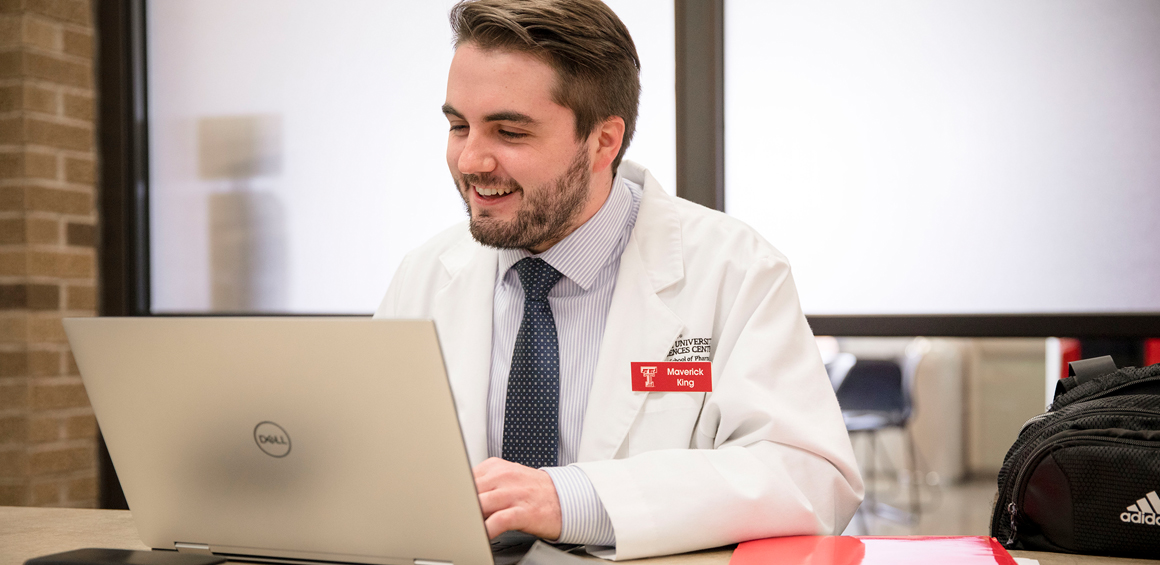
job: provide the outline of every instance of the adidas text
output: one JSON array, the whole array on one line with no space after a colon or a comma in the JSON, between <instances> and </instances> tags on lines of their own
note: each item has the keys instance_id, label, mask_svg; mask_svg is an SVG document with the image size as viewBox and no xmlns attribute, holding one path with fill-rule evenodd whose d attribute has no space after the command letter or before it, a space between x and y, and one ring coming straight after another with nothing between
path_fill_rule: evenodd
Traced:
<instances>
[{"instance_id":1,"label":"adidas text","mask_svg":"<svg viewBox=\"0 0 1160 565\"><path fill-rule=\"evenodd\" d=\"M1138 512L1134 513L1124 512L1119 515L1122 522L1139 524L1154 525L1160 525L1155 514L1143 514Z\"/></svg>"},{"instance_id":2,"label":"adidas text","mask_svg":"<svg viewBox=\"0 0 1160 565\"><path fill-rule=\"evenodd\" d=\"M1155 491L1151 491L1142 498L1137 500L1135 504L1128 506L1125 511L1120 514L1121 522L1148 525L1160 525L1160 517L1157 516L1157 511L1160 511L1160 498Z\"/></svg>"}]
</instances>

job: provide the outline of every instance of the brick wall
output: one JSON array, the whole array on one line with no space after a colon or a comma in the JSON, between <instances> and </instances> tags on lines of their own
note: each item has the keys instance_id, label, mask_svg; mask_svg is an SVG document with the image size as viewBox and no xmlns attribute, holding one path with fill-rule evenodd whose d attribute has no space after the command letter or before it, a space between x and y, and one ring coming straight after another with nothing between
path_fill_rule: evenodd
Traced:
<instances>
[{"instance_id":1,"label":"brick wall","mask_svg":"<svg viewBox=\"0 0 1160 565\"><path fill-rule=\"evenodd\" d=\"M96 312L96 263L93 38L91 5L88 0L0 0L0 505L95 507L97 499L96 424L61 325L62 316L94 316Z\"/></svg>"}]
</instances>

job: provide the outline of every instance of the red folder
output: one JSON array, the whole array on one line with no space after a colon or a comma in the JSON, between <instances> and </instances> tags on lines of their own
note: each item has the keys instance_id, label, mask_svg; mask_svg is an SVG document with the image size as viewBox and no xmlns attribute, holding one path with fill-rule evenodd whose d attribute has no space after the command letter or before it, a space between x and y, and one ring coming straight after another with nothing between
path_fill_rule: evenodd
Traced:
<instances>
[{"instance_id":1,"label":"red folder","mask_svg":"<svg viewBox=\"0 0 1160 565\"><path fill-rule=\"evenodd\" d=\"M729 565L907 565L911 564L970 565L1015 565L1015 561L996 539L982 536L918 536L896 537L852 536L795 536L755 540L741 543L733 553Z\"/></svg>"}]
</instances>

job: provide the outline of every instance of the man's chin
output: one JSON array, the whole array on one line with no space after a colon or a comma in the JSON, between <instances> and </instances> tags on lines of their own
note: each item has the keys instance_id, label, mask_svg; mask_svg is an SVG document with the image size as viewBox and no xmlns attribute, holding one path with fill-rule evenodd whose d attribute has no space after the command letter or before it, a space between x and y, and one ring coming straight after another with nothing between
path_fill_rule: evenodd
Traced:
<instances>
[{"instance_id":1,"label":"man's chin","mask_svg":"<svg viewBox=\"0 0 1160 565\"><path fill-rule=\"evenodd\" d=\"M509 222L505 222L487 215L473 216L469 224L470 233L476 241L485 246L501 249L524 249L533 247L540 242L535 238L529 238L527 233Z\"/></svg>"}]
</instances>

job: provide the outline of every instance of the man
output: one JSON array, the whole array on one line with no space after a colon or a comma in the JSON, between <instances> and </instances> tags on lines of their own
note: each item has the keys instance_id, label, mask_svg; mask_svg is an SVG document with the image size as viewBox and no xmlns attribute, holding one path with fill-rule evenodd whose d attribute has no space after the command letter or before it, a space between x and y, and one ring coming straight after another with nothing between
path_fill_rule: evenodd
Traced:
<instances>
[{"instance_id":1,"label":"man","mask_svg":"<svg viewBox=\"0 0 1160 565\"><path fill-rule=\"evenodd\" d=\"M554 541L611 546L603 555L623 559L687 551L769 536L841 532L861 500L862 486L840 413L800 306L785 258L745 225L722 214L667 195L643 167L621 160L633 133L639 95L639 61L629 33L614 13L597 0L482 0L457 4L450 15L456 39L443 111L450 123L447 162L471 219L442 233L404 259L376 316L432 318L436 320L489 535L518 529ZM632 362L711 361L711 392L633 390Z\"/></svg>"}]
</instances>

